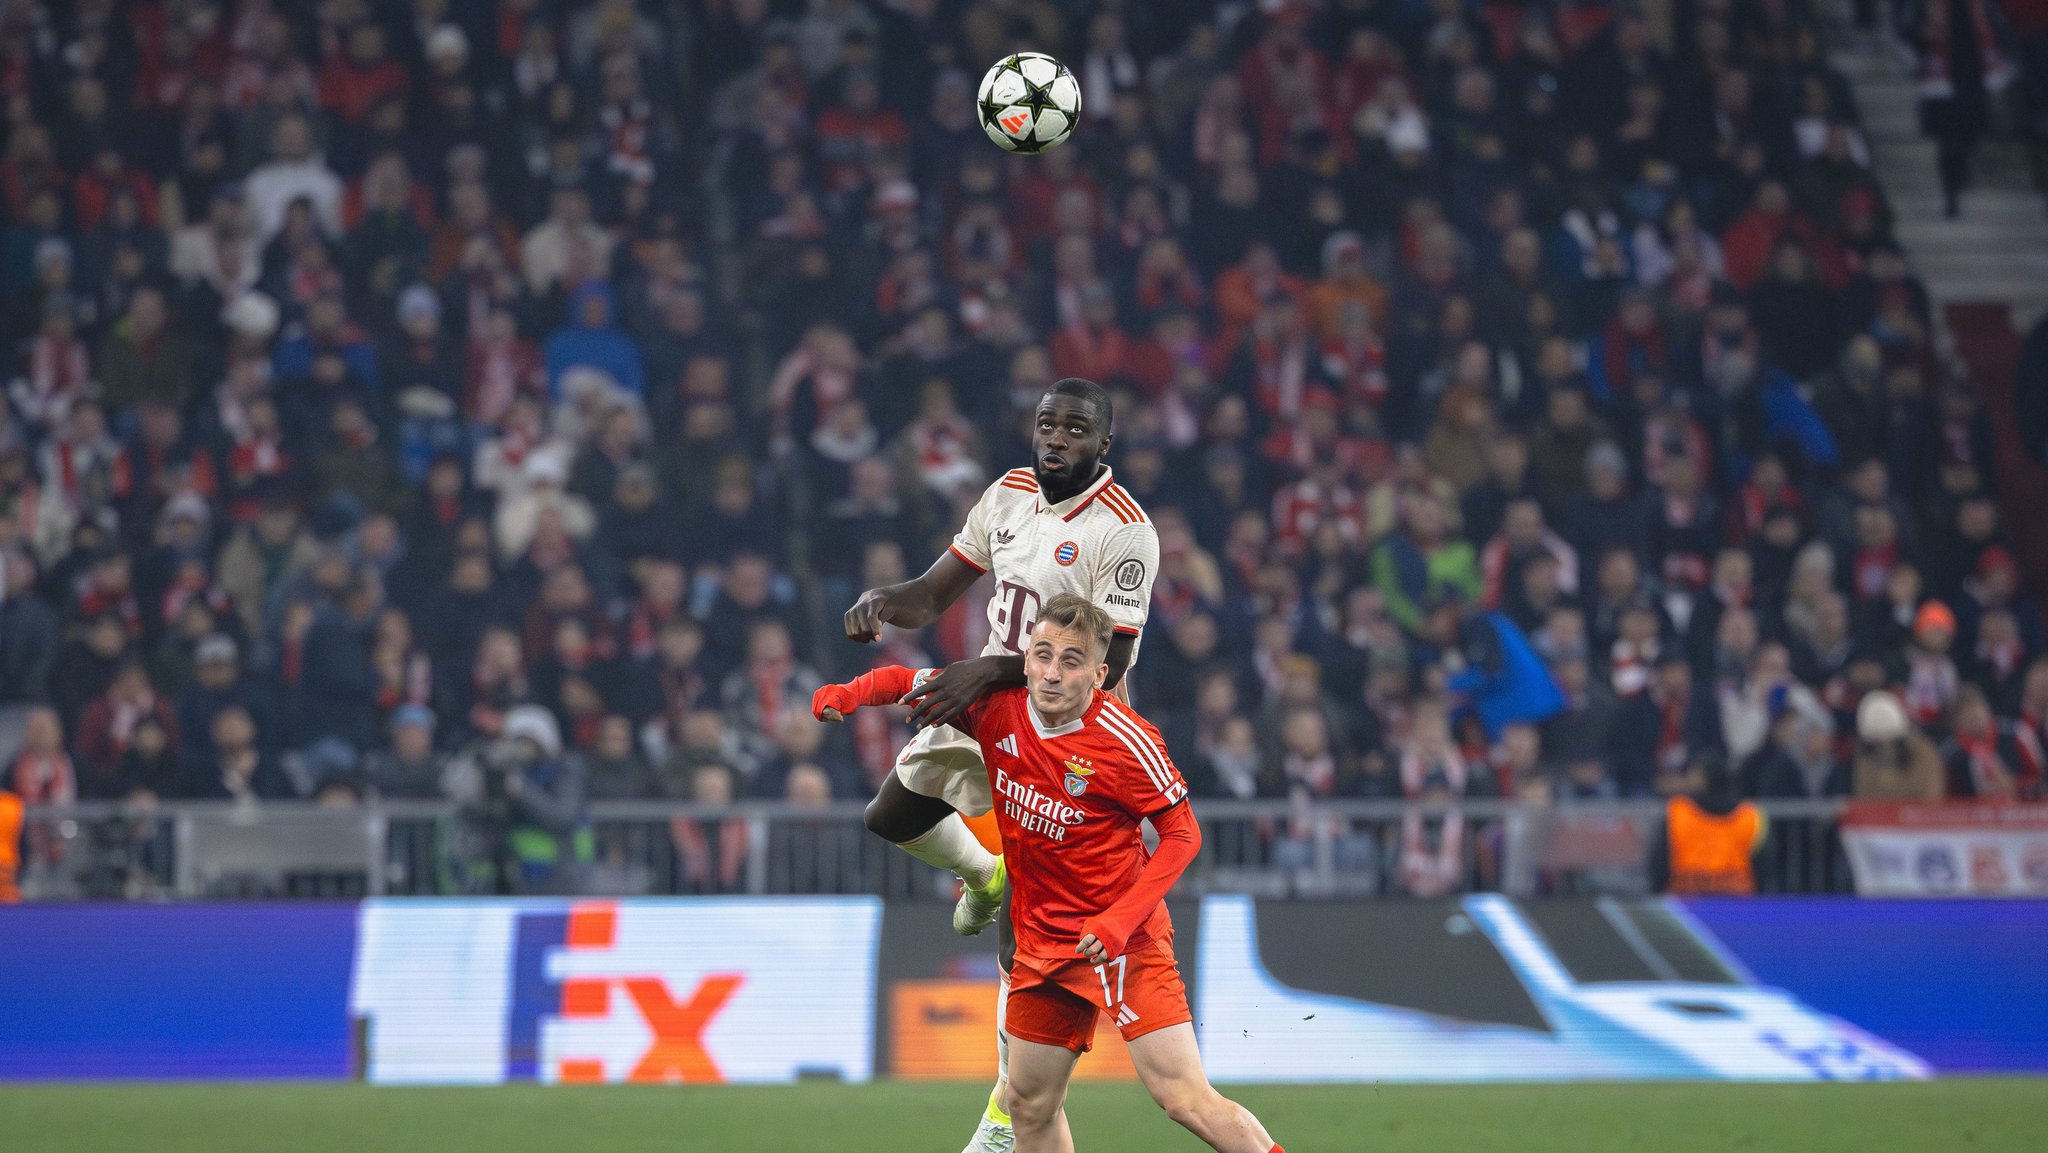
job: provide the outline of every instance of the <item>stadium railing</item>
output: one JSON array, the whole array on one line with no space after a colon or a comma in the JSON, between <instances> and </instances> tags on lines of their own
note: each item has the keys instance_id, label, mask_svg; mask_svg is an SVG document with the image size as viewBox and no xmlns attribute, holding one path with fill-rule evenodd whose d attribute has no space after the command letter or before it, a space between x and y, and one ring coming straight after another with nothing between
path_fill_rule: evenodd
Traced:
<instances>
[{"instance_id":1,"label":"stadium railing","mask_svg":"<svg viewBox=\"0 0 2048 1153\"><path fill-rule=\"evenodd\" d=\"M343 809L304 803L99 803L29 809L22 887L30 899L196 899L471 894L514 892L599 895L872 893L895 899L952 899L951 879L867 833L855 802L819 808L758 801L718 807L660 802L593 803L588 837L574 840L562 866L535 880L514 877L505 830L476 813L438 802L371 802ZM1480 890L1523 894L1640 894L1652 888L1649 862L1663 807L1656 800L1543 803L1495 800L1449 802L1205 800L1198 806L1204 829L1203 857L1183 882L1184 892L1242 892L1281 897L1425 897ZM1849 892L1853 885L1836 830L1842 801L1762 801L1773 830L1760 858L1759 887L1766 892Z\"/></svg>"}]
</instances>

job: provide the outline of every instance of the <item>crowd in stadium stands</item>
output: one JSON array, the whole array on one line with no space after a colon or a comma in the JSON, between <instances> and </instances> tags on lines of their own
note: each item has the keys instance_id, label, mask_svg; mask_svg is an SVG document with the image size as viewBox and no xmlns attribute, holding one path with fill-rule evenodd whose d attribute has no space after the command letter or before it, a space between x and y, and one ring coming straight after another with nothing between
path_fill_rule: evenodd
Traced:
<instances>
[{"instance_id":1,"label":"crowd in stadium stands","mask_svg":"<svg viewBox=\"0 0 2048 1153\"><path fill-rule=\"evenodd\" d=\"M1204 796L1650 796L1694 788L1717 761L1761 797L2039 795L2048 698L2042 615L2008 552L1977 400L1935 348L1927 296L1900 253L1844 78L1829 66L1804 4L1273 0L1170 4L1109 0L496 0L8 0L0 5L0 324L9 354L0 424L0 698L10 716L4 780L32 803L98 798L441 797L447 759L531 703L549 710L566 754L545 787L569 811L594 798L867 797L906 733L880 710L841 731L808 720L810 690L879 662L933 664L979 651L979 605L866 649L838 635L857 592L922 571L988 482L1028 461L1027 416L1053 379L1084 375L1118 395L1113 468L1159 529L1162 565L1132 692ZM1017 47L1055 52L1079 75L1087 114L1069 144L1012 158L984 138L972 93L984 67ZM1425 892L1433 833L1412 830L1405 875Z\"/></svg>"}]
</instances>

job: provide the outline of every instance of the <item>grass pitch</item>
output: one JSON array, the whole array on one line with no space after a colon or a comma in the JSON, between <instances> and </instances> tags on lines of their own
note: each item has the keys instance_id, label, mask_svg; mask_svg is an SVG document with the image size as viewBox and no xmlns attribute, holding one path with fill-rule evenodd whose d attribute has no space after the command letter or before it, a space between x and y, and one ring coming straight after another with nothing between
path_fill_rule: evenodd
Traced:
<instances>
[{"instance_id":1,"label":"grass pitch","mask_svg":"<svg viewBox=\"0 0 2048 1153\"><path fill-rule=\"evenodd\" d=\"M382 1088L357 1085L250 1085L20 1086L0 1088L0 1148L15 1153L396 1153L957 1153L972 1127L984 1089L976 1085L881 1083L864 1086L657 1088ZM1954 1080L1930 1083L1878 1085L1262 1086L1226 1090L1257 1112L1292 1153L1712 1153L2039 1152L2048 1147L2048 1083L2022 1080ZM1076 1085L1068 1109L1078 1149L1108 1152L1200 1150L1202 1146L1164 1118L1136 1085Z\"/></svg>"}]
</instances>

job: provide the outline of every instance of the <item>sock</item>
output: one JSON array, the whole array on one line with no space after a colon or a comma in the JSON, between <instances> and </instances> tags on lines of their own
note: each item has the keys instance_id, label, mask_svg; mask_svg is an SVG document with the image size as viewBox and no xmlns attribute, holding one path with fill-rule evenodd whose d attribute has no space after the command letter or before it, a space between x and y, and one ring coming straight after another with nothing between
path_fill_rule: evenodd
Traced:
<instances>
[{"instance_id":1,"label":"sock","mask_svg":"<svg viewBox=\"0 0 2048 1153\"><path fill-rule=\"evenodd\" d=\"M1276 1143L1268 1153L1286 1153L1280 1145Z\"/></svg>"},{"instance_id":2,"label":"sock","mask_svg":"<svg viewBox=\"0 0 2048 1153\"><path fill-rule=\"evenodd\" d=\"M991 1093L986 1110L986 1116L988 1120L995 1124L1006 1127L1011 1126L1011 1118L1002 1108L1000 1102L1000 1089L994 1089Z\"/></svg>"},{"instance_id":3,"label":"sock","mask_svg":"<svg viewBox=\"0 0 2048 1153\"><path fill-rule=\"evenodd\" d=\"M972 888L981 889L989 885L995 876L996 858L984 848L957 813L950 813L932 829L912 840L900 843L898 847L919 860L954 873Z\"/></svg>"}]
</instances>

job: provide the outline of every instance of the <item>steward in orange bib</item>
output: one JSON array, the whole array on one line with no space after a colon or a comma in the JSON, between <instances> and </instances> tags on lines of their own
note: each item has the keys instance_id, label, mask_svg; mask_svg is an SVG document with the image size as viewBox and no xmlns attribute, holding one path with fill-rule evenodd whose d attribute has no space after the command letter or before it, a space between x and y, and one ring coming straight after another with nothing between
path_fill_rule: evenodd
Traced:
<instances>
[{"instance_id":1,"label":"steward in orange bib","mask_svg":"<svg viewBox=\"0 0 2048 1153\"><path fill-rule=\"evenodd\" d=\"M1734 775L1720 758L1708 756L1696 770L1697 794L1677 794L1668 800L1664 825L1651 857L1652 880L1660 891L1676 894L1752 895L1757 889L1753 856L1763 844L1768 822L1760 808L1741 797Z\"/></svg>"},{"instance_id":2,"label":"steward in orange bib","mask_svg":"<svg viewBox=\"0 0 2048 1153\"><path fill-rule=\"evenodd\" d=\"M0 904L19 902L21 898L17 883L24 812L23 801L13 793L0 788Z\"/></svg>"}]
</instances>

